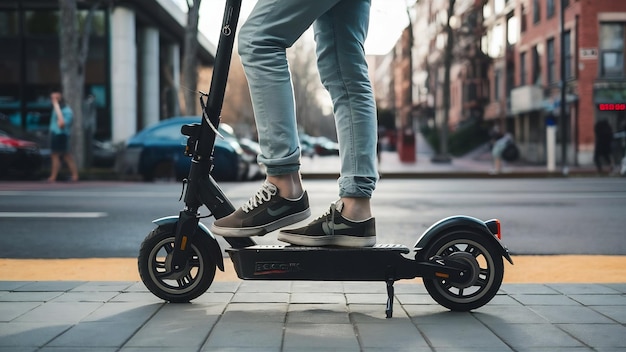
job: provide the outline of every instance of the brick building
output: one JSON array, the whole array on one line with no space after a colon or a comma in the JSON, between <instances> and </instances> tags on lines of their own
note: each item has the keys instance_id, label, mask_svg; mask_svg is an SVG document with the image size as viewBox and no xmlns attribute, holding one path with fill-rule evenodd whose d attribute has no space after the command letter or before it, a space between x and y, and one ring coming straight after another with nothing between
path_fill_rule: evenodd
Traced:
<instances>
[{"instance_id":1,"label":"brick building","mask_svg":"<svg viewBox=\"0 0 626 352\"><path fill-rule=\"evenodd\" d=\"M471 54L460 58L456 57L451 72L451 101L448 124L452 130L467 120L479 116L490 125L498 125L514 135L521 149L523 158L532 162L542 163L546 161L546 124L548 120L559 120L561 93L561 62L565 69L566 130L568 164L589 165L593 160L594 137L593 128L596 121L608 119L614 130L619 130L626 121L626 63L624 59L626 44L626 0L485 0L457 1L455 14L458 29L470 28L475 36L455 41L455 49ZM446 0L417 1L413 10L415 41L412 52L413 64L412 107L418 111L435 111L436 118L440 115L441 103L442 51L442 23L445 19ZM564 4L563 22L564 56L561 58L561 4ZM394 78L396 105L402 88L397 74ZM397 54L394 61L399 63ZM473 26L472 21L480 22Z\"/></svg>"}]
</instances>

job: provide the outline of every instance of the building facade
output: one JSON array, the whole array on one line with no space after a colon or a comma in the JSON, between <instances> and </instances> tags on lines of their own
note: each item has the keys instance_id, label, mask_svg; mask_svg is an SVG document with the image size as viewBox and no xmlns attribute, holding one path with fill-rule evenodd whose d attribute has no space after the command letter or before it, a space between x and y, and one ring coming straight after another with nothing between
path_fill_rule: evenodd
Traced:
<instances>
[{"instance_id":1,"label":"building facade","mask_svg":"<svg viewBox=\"0 0 626 352\"><path fill-rule=\"evenodd\" d=\"M454 11L455 33L455 58L451 69L449 118L448 127L453 130L469 119L478 117L491 126L496 126L513 134L520 147L524 160L543 164L546 160L546 125L560 120L561 96L564 92L566 117L558 127L558 145L562 142L561 133L565 130L567 164L588 165L593 163L594 125L599 120L608 120L614 131L623 129L626 122L626 62L624 58L626 43L626 1L601 0L457 0ZM435 119L441 122L442 60L445 37L441 26L447 18L448 0L426 0L415 2L413 14L415 41L412 51L413 69L413 107L427 114L434 111ZM393 79L396 87L401 87L397 76ZM561 78L561 65L566 75ZM396 103L399 92L395 89ZM558 162L562 153L557 153ZM564 21L560 20L562 10Z\"/></svg>"},{"instance_id":2,"label":"building facade","mask_svg":"<svg viewBox=\"0 0 626 352\"><path fill-rule=\"evenodd\" d=\"M93 26L89 40L89 52L85 68L85 113L85 124L95 138L122 142L144 127L165 118L178 114L178 92L180 88L180 65L186 15L172 0L122 0L109 3L105 2L95 11ZM49 122L51 107L49 96L51 90L60 88L61 82L59 63L59 11L57 2L38 0L3 0L0 4L0 46L12 49L0 51L0 113L8 117L12 123L30 131L45 133ZM200 48L199 57L202 64L211 66L216 48L203 36L199 34ZM83 23L87 15L89 2L79 2L79 22Z\"/></svg>"}]
</instances>

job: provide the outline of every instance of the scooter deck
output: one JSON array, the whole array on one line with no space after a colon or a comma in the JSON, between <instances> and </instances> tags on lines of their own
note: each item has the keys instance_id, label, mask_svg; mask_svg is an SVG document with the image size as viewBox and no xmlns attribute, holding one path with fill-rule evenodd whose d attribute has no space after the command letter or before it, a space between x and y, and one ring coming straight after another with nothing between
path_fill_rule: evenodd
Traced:
<instances>
[{"instance_id":1,"label":"scooter deck","mask_svg":"<svg viewBox=\"0 0 626 352\"><path fill-rule=\"evenodd\" d=\"M394 244L378 244L372 247L349 248L345 247L315 247L272 245L258 245L242 248L232 248L226 249L234 264L238 277L245 280L309 280L332 281L386 281L417 277L419 269L414 260L405 257L404 254L410 253L410 249L404 245Z\"/></svg>"}]
</instances>

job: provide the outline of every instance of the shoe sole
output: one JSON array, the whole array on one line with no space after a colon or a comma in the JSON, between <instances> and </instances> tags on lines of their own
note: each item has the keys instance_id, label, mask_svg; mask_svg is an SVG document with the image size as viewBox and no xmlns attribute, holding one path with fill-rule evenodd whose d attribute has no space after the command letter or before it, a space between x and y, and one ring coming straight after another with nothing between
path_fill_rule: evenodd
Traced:
<instances>
[{"instance_id":1,"label":"shoe sole","mask_svg":"<svg viewBox=\"0 0 626 352\"><path fill-rule=\"evenodd\" d=\"M277 238L278 240L295 245L316 247L317 246L329 246L352 247L371 247L375 245L377 239L373 236L365 237L359 237L347 235L314 236L300 235L282 232L280 232Z\"/></svg>"},{"instance_id":2,"label":"shoe sole","mask_svg":"<svg viewBox=\"0 0 626 352\"><path fill-rule=\"evenodd\" d=\"M304 211L286 216L271 223L254 227L238 228L232 228L218 227L213 224L210 230L214 235L226 237L243 237L262 236L268 233L279 229L283 227L291 225L306 219L311 215L310 207Z\"/></svg>"}]
</instances>

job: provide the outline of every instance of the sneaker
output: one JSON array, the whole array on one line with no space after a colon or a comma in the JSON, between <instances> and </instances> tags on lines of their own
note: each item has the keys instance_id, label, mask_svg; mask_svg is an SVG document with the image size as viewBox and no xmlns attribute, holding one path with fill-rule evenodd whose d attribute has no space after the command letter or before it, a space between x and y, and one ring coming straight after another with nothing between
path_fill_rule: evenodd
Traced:
<instances>
[{"instance_id":1,"label":"sneaker","mask_svg":"<svg viewBox=\"0 0 626 352\"><path fill-rule=\"evenodd\" d=\"M278 236L278 240L296 245L309 246L332 246L355 247L369 247L374 245L376 242L375 218L370 218L363 221L352 221L345 218L340 214L343 207L343 202L339 201L332 204L329 211L304 227L293 229L284 229L279 232Z\"/></svg>"},{"instance_id":2,"label":"sneaker","mask_svg":"<svg viewBox=\"0 0 626 352\"><path fill-rule=\"evenodd\" d=\"M233 213L214 222L211 228L212 233L226 237L240 237L261 236L285 226L291 225L310 217L310 211L307 193L305 191L299 199L292 200L280 197L276 186L266 181L252 198L240 208Z\"/></svg>"}]
</instances>

